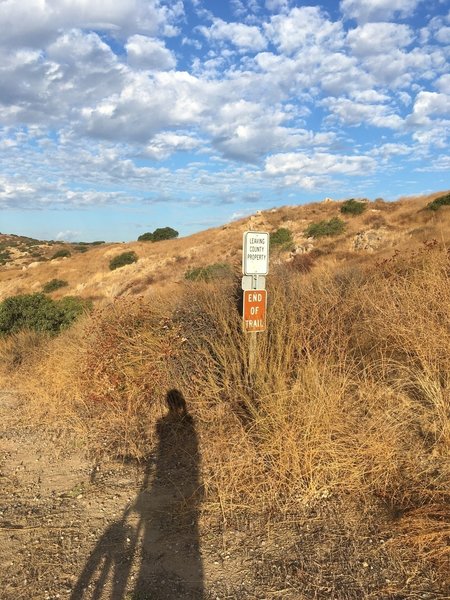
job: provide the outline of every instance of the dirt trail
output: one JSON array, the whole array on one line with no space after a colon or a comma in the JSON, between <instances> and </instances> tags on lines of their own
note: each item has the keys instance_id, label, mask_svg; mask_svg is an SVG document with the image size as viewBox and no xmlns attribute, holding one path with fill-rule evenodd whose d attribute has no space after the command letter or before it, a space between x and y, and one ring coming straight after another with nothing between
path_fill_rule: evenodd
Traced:
<instances>
[{"instance_id":1,"label":"dirt trail","mask_svg":"<svg viewBox=\"0 0 450 600\"><path fill-rule=\"evenodd\" d=\"M450 598L441 581L423 566L389 554L387 524L366 515L352 525L344 511L347 503L333 497L323 499L296 515L285 515L283 521L258 517L250 511L238 513L227 524L217 508L204 502L200 477L200 454L193 420L187 418L178 423L165 416L157 425L158 444L153 455L141 466L116 462L92 465L81 450L63 451L38 432L8 427L12 414L20 409L20 401L12 391L2 391L0 399L0 600L233 600L442 600Z\"/></svg>"},{"instance_id":2,"label":"dirt trail","mask_svg":"<svg viewBox=\"0 0 450 600\"><path fill-rule=\"evenodd\" d=\"M200 517L201 489L195 436L191 420L177 429L163 419L159 426L159 446L144 466L111 462L97 466L88 461L81 450L67 453L58 450L58 445L42 438L39 433L3 427L0 432L0 541L2 549L0 561L0 596L2 600L59 599L167 600L221 598L294 598L284 580L272 594L258 575L262 560L253 558L261 550L266 551L266 534L258 536L248 522L224 530L221 518L204 510ZM20 402L13 392L3 391L0 395L0 423L7 424L11 413L20 409ZM173 435L177 435L183 451L174 453Z\"/></svg>"}]
</instances>

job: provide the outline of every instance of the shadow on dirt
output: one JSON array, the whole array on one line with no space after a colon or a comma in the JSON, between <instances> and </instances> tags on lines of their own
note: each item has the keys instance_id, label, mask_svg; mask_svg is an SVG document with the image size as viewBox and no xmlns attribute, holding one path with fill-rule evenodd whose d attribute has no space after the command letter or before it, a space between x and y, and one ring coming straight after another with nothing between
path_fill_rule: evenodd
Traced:
<instances>
[{"instance_id":1,"label":"shadow on dirt","mask_svg":"<svg viewBox=\"0 0 450 600\"><path fill-rule=\"evenodd\" d=\"M120 600L150 600L203 599L203 572L198 529L198 513L202 495L199 471L200 460L197 436L192 417L188 414L185 400L180 390L172 389L165 395L169 413L156 424L158 440L156 457L147 461L143 483L135 501L125 509L121 517L107 528L91 553L70 597L71 600L101 599Z\"/></svg>"}]
</instances>

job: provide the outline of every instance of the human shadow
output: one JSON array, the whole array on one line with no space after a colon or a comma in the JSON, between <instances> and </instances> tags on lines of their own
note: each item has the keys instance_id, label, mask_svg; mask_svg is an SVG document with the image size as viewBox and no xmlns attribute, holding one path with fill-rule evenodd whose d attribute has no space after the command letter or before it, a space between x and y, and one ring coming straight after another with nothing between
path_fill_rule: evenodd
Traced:
<instances>
[{"instance_id":1,"label":"human shadow","mask_svg":"<svg viewBox=\"0 0 450 600\"><path fill-rule=\"evenodd\" d=\"M146 461L143 481L137 497L133 503L124 510L120 518L107 528L92 551L72 592L69 600L154 600L203 600L203 573L198 524L199 509L202 498L202 487L200 479L200 457L194 420L188 413L184 397L179 390L173 389L166 394L168 413L157 422L156 429L158 443L155 457Z\"/></svg>"}]
</instances>

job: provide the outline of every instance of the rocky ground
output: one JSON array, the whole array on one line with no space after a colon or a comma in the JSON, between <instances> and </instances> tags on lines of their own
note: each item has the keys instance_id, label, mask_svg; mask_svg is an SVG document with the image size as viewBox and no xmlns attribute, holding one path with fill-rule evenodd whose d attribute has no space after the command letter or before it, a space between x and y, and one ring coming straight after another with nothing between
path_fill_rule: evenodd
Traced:
<instances>
[{"instance_id":1,"label":"rocky ground","mask_svg":"<svg viewBox=\"0 0 450 600\"><path fill-rule=\"evenodd\" d=\"M9 426L11 415L20 411L20 402L13 392L3 391L0 396L0 421L3 425L0 436L0 587L2 600L110 599L114 600L241 599L280 599L288 600L317 599L442 600L450 596L439 576L423 564L409 561L406 554L393 554L390 548L389 520L376 524L366 515L350 520L347 513L350 503L336 498L321 498L297 513L278 517L258 515L248 507L228 517L198 494L195 501L186 501L186 486L196 485L199 470L178 457L162 457L163 443L145 465L127 464L123 461L93 464L81 449L61 450L58 441L35 431Z\"/></svg>"}]
</instances>

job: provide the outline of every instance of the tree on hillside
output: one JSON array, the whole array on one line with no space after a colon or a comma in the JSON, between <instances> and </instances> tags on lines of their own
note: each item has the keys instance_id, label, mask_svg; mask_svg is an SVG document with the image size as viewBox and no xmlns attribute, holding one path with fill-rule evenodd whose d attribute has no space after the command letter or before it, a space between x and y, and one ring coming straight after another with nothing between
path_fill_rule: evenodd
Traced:
<instances>
[{"instance_id":1,"label":"tree on hillside","mask_svg":"<svg viewBox=\"0 0 450 600\"><path fill-rule=\"evenodd\" d=\"M178 237L179 233L174 229L170 227L165 227L163 228L157 228L153 233L147 232L143 234L138 237L138 241L148 241L155 242L169 239L173 239Z\"/></svg>"}]
</instances>

